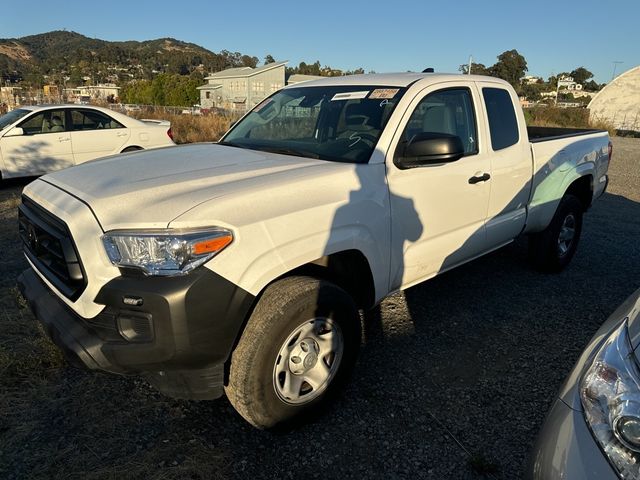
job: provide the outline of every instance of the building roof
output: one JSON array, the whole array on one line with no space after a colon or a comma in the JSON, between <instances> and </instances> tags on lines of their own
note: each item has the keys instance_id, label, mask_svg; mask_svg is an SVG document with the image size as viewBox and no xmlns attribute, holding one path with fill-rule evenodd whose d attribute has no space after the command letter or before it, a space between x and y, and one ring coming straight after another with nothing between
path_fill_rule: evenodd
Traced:
<instances>
[{"instance_id":1,"label":"building roof","mask_svg":"<svg viewBox=\"0 0 640 480\"><path fill-rule=\"evenodd\" d=\"M198 90L214 90L218 89L222 87L222 84L206 84L195 88Z\"/></svg>"},{"instance_id":2,"label":"building roof","mask_svg":"<svg viewBox=\"0 0 640 480\"><path fill-rule=\"evenodd\" d=\"M217 72L205 77L205 80L212 80L225 78L249 77L259 73L273 69L284 65L289 61L283 61L267 64L256 68L248 67L242 67L232 68Z\"/></svg>"}]
</instances>

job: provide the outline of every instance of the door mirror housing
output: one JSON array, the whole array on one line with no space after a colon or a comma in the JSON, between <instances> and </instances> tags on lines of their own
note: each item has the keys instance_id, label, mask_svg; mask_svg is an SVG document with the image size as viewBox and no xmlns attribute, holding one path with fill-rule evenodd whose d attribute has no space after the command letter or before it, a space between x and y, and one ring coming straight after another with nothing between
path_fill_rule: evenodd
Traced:
<instances>
[{"instance_id":1,"label":"door mirror housing","mask_svg":"<svg viewBox=\"0 0 640 480\"><path fill-rule=\"evenodd\" d=\"M15 127L11 129L3 136L6 137L20 136L24 135L24 130L20 127Z\"/></svg>"},{"instance_id":2,"label":"door mirror housing","mask_svg":"<svg viewBox=\"0 0 640 480\"><path fill-rule=\"evenodd\" d=\"M430 165L435 165L452 162L461 158L464 154L464 147L460 137L451 134L441 133L424 132L416 135L400 151L395 160L395 164L401 169L407 169Z\"/></svg>"}]
</instances>

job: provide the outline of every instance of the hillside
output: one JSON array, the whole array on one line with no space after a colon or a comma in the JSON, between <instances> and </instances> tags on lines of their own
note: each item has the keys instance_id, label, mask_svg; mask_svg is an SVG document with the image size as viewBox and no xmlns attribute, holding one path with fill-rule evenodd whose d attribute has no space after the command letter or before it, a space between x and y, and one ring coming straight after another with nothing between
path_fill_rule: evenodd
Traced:
<instances>
[{"instance_id":1,"label":"hillside","mask_svg":"<svg viewBox=\"0 0 640 480\"><path fill-rule=\"evenodd\" d=\"M197 71L203 72L218 71L228 67L248 65L254 66L259 59L241 53L224 51L216 53L194 44L170 38L166 38L144 41L131 41L113 42L87 37L78 33L69 31L53 31L46 33L12 39L0 39L0 78L4 81L8 80L13 81L25 80L31 83L40 83L45 76L66 77L72 83L80 83L83 77L91 77L93 81L115 81L136 78L150 78L157 72L187 74Z\"/></svg>"}]
</instances>

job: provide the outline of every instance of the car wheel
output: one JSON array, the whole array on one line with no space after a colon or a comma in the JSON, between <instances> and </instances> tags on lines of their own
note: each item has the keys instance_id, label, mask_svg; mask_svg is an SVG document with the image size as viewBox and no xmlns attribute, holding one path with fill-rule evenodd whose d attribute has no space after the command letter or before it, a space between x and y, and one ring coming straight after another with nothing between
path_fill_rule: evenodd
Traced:
<instances>
[{"instance_id":1,"label":"car wheel","mask_svg":"<svg viewBox=\"0 0 640 480\"><path fill-rule=\"evenodd\" d=\"M584 207L578 198L569 194L563 197L549 226L541 232L529 236L529 252L532 263L539 270L547 272L558 272L564 269L570 262L577 248L581 233Z\"/></svg>"},{"instance_id":2,"label":"car wheel","mask_svg":"<svg viewBox=\"0 0 640 480\"><path fill-rule=\"evenodd\" d=\"M360 345L360 320L356 306L350 295L333 283L309 277L289 277L270 285L263 294L255 308L232 356L228 384L225 388L228 399L241 416L259 429L288 426L318 412L318 408L338 391L354 365Z\"/></svg>"}]
</instances>

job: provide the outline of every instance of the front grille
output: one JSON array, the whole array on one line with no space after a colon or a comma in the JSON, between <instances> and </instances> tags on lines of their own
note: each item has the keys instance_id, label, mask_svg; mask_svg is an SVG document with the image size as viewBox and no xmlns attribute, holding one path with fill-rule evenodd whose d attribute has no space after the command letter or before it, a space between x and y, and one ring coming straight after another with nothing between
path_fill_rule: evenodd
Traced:
<instances>
[{"instance_id":1,"label":"front grille","mask_svg":"<svg viewBox=\"0 0 640 480\"><path fill-rule=\"evenodd\" d=\"M28 198L23 196L18 214L19 224L19 233L22 241L25 254L34 265L63 295L72 300L77 299L86 288L86 276L69 230L64 222L47 211Z\"/></svg>"}]
</instances>

